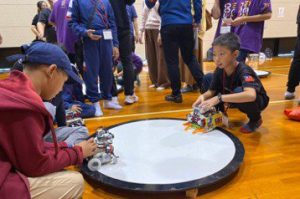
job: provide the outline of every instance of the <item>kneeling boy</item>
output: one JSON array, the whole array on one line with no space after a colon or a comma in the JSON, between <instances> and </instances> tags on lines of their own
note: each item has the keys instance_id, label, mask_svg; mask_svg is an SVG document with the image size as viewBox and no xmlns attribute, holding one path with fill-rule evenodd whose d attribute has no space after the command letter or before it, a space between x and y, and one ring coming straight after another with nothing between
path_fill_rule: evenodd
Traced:
<instances>
[{"instance_id":1,"label":"kneeling boy","mask_svg":"<svg viewBox=\"0 0 300 199\"><path fill-rule=\"evenodd\" d=\"M226 114L227 109L224 112L224 103L226 103L230 106L236 106L241 112L246 113L250 120L247 124L240 128L240 132L249 133L254 132L262 125L261 113L267 106L269 102L269 98L260 80L255 73L252 68L243 63L238 63L235 58L239 55L240 45L240 40L238 36L232 33L228 33L220 36L212 43L213 49L214 62L216 63L217 67L214 74L208 74L204 77L202 91L206 93L201 95L193 105L194 108L195 106L202 107L206 107L210 108L215 106Z\"/></svg>"},{"instance_id":2,"label":"kneeling boy","mask_svg":"<svg viewBox=\"0 0 300 199\"><path fill-rule=\"evenodd\" d=\"M16 55L9 58L10 62L21 58L25 64L23 72L17 71L13 71L7 79L0 81L0 176L0 196L4 199L13 198L26 199L39 197L42 198L80 198L83 191L84 184L82 175L80 173L71 171L60 171L67 166L81 164L84 158L92 155L97 147L93 140L84 141L73 147L70 147L64 142L57 143L53 125L53 118L45 107L41 98L50 100L60 92L64 83L69 77L80 83L81 81L72 71L69 59L60 48L54 45L42 42L35 42L28 45L24 45L22 48L23 55ZM48 143L43 140L43 136L47 134L51 129L54 143Z\"/></svg>"}]
</instances>

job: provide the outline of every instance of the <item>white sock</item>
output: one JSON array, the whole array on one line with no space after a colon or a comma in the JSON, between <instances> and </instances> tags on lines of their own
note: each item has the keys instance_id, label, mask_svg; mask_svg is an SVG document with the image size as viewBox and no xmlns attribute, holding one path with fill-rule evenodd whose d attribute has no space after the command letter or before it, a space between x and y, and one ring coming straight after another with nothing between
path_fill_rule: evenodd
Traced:
<instances>
[{"instance_id":1,"label":"white sock","mask_svg":"<svg viewBox=\"0 0 300 199\"><path fill-rule=\"evenodd\" d=\"M98 117L103 115L103 113L101 109L101 107L99 103L100 102L95 102L97 103L93 103L93 105L95 108L96 109L95 112L94 116Z\"/></svg>"}]
</instances>

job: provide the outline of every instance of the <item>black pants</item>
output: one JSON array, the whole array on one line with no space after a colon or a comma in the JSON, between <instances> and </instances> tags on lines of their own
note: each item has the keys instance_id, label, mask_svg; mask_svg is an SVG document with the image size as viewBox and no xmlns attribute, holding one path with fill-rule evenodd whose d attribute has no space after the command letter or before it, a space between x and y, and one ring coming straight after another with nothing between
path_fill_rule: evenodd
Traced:
<instances>
[{"instance_id":1,"label":"black pants","mask_svg":"<svg viewBox=\"0 0 300 199\"><path fill-rule=\"evenodd\" d=\"M261 119L261 111L263 111L268 105L269 101L269 97L265 95L263 95L257 94L257 98L254 102L240 103L231 103L231 106L238 108L241 112L245 113L250 120L250 121L255 122L256 122ZM203 84L202 87L204 93L208 90L211 83L213 77L212 73L208 73L210 74L205 75L203 80ZM221 111L224 112L224 105L225 104L221 103L216 106L216 108ZM243 88L242 87L238 87L234 89L234 93L238 93L243 92ZM216 91L217 94L223 91Z\"/></svg>"},{"instance_id":2,"label":"black pants","mask_svg":"<svg viewBox=\"0 0 300 199\"><path fill-rule=\"evenodd\" d=\"M135 42L135 36L132 36L132 52L135 53L135 47L136 49Z\"/></svg>"},{"instance_id":3,"label":"black pants","mask_svg":"<svg viewBox=\"0 0 300 199\"><path fill-rule=\"evenodd\" d=\"M169 78L171 83L172 95L180 95L181 82L180 77L179 62L178 53L180 49L184 62L187 65L199 88L201 88L203 76L204 76L203 72L194 54L194 35L193 26L190 24L176 24L172 25L166 25L161 28L161 34L164 54L167 65Z\"/></svg>"},{"instance_id":4,"label":"black pants","mask_svg":"<svg viewBox=\"0 0 300 199\"><path fill-rule=\"evenodd\" d=\"M290 68L288 79L287 88L288 86L287 91L292 93L295 92L295 88L299 85L300 77L300 24L298 24L298 30L296 43L294 56L293 61Z\"/></svg>"},{"instance_id":5,"label":"black pants","mask_svg":"<svg viewBox=\"0 0 300 199\"><path fill-rule=\"evenodd\" d=\"M132 47L131 42L132 44L130 29L125 29L118 27L118 33L119 47L120 57L122 61L123 67L123 73L124 85L125 95L133 95L134 91L134 74L132 61L132 57L131 55L132 51Z\"/></svg>"}]
</instances>

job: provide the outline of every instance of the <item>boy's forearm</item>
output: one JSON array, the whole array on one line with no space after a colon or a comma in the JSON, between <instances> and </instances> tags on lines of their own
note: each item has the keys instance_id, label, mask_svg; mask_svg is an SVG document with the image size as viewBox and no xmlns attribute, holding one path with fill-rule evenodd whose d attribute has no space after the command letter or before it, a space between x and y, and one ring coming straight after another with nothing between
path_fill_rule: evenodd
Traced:
<instances>
[{"instance_id":1,"label":"boy's forearm","mask_svg":"<svg viewBox=\"0 0 300 199\"><path fill-rule=\"evenodd\" d=\"M214 19L216 19L216 20L220 18L221 16L220 4L220 0L215 0L212 10L212 13L211 13Z\"/></svg>"},{"instance_id":2,"label":"boy's forearm","mask_svg":"<svg viewBox=\"0 0 300 199\"><path fill-rule=\"evenodd\" d=\"M267 13L251 16L246 16L245 18L245 22L259 22L263 21L268 20L272 17L272 13L270 12L267 12Z\"/></svg>"},{"instance_id":3,"label":"boy's forearm","mask_svg":"<svg viewBox=\"0 0 300 199\"><path fill-rule=\"evenodd\" d=\"M246 91L239 93L230 94L226 94L222 95L222 100L223 102L234 103L241 103L252 102L256 100L256 92L254 89L250 91Z\"/></svg>"},{"instance_id":4,"label":"boy's forearm","mask_svg":"<svg viewBox=\"0 0 300 199\"><path fill-rule=\"evenodd\" d=\"M215 97L215 91L209 90L203 94L204 100L207 100L213 97L214 95Z\"/></svg>"}]
</instances>

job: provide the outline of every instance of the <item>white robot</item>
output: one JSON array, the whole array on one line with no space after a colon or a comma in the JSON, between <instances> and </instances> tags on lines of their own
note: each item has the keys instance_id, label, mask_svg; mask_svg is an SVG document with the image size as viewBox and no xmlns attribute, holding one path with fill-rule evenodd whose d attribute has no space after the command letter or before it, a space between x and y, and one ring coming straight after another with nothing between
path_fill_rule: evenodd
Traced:
<instances>
[{"instance_id":1,"label":"white robot","mask_svg":"<svg viewBox=\"0 0 300 199\"><path fill-rule=\"evenodd\" d=\"M112 144L112 140L114 139L114 135L104 128L102 128L96 131L95 143L97 143L98 147L97 152L88 162L88 167L91 171L95 171L99 170L102 165L105 164L115 164L118 162L118 158L119 157L114 154L114 148Z\"/></svg>"}]
</instances>

